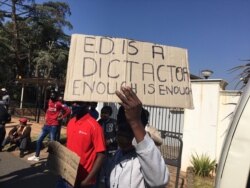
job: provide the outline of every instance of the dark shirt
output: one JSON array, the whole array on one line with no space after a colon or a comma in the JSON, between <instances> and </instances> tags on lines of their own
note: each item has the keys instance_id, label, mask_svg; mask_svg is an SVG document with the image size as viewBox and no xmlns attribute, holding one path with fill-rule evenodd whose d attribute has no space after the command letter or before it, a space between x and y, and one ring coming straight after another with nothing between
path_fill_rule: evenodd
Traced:
<instances>
[{"instance_id":1,"label":"dark shirt","mask_svg":"<svg viewBox=\"0 0 250 188\"><path fill-rule=\"evenodd\" d=\"M90 109L89 112L92 117L97 120L99 116L99 112L95 109Z\"/></svg>"},{"instance_id":2,"label":"dark shirt","mask_svg":"<svg viewBox=\"0 0 250 188\"><path fill-rule=\"evenodd\" d=\"M5 107L3 106L5 105L0 104L0 124L4 125L4 124L8 121L9 115Z\"/></svg>"},{"instance_id":3,"label":"dark shirt","mask_svg":"<svg viewBox=\"0 0 250 188\"><path fill-rule=\"evenodd\" d=\"M105 139L110 141L110 144L105 147L107 147L107 151L113 151L117 150L118 147L116 139L116 135L117 129L116 120L112 118L107 118L109 119L102 119L98 120L98 123L102 126L104 133L104 135Z\"/></svg>"}]
</instances>

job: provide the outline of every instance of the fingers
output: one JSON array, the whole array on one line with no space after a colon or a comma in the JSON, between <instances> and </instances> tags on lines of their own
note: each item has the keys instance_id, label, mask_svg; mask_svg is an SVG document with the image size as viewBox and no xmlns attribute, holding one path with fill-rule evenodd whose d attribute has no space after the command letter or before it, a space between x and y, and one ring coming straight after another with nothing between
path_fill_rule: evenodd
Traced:
<instances>
[{"instance_id":1,"label":"fingers","mask_svg":"<svg viewBox=\"0 0 250 188\"><path fill-rule=\"evenodd\" d=\"M131 96L131 92L130 92L129 88L125 87L122 87L121 89L121 93L120 91L116 91L117 96L119 97L122 102L122 104L124 107L129 105L129 102L133 99L129 96Z\"/></svg>"},{"instance_id":2,"label":"fingers","mask_svg":"<svg viewBox=\"0 0 250 188\"><path fill-rule=\"evenodd\" d=\"M123 94L119 91L116 91L116 94L121 101L122 101L121 105L125 107L124 108L126 107L127 108L126 102L127 104L126 100L127 102L127 100Z\"/></svg>"},{"instance_id":3,"label":"fingers","mask_svg":"<svg viewBox=\"0 0 250 188\"><path fill-rule=\"evenodd\" d=\"M141 102L137 96L130 87L126 86L128 87L122 87L121 89L121 93L120 91L116 91L116 95L119 97L122 102L122 106L123 105L125 109L133 107L139 105L141 105Z\"/></svg>"}]
</instances>

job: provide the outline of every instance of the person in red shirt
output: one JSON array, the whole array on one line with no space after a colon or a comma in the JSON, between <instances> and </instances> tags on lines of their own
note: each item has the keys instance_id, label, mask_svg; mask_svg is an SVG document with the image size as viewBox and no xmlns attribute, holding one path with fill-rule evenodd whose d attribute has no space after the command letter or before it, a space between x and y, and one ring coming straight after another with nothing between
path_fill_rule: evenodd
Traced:
<instances>
[{"instance_id":1,"label":"person in red shirt","mask_svg":"<svg viewBox=\"0 0 250 188\"><path fill-rule=\"evenodd\" d=\"M57 97L56 92L52 91L50 95L50 99L48 103L48 108L45 115L45 124L42 129L42 131L36 143L36 150L35 155L28 158L28 160L33 161L39 161L39 157L42 144L43 141L45 137L49 134L50 134L50 137L51 141L54 141L56 136L57 128L58 127L60 118L64 118L68 115L70 114L70 109L66 107L65 108L61 102L57 100ZM65 114L61 115L61 113L63 110Z\"/></svg>"},{"instance_id":2,"label":"person in red shirt","mask_svg":"<svg viewBox=\"0 0 250 188\"><path fill-rule=\"evenodd\" d=\"M105 141L103 131L101 127L98 123L89 113L89 103L83 102L76 102L72 107L72 112L75 116L68 122L67 129L67 145L66 143L67 148L76 153L80 158L80 163L78 169L75 185L71 185L62 178L59 179L56 186L57 188L70 187L86 187L91 188L95 186L96 176L101 167L105 157Z\"/></svg>"}]
</instances>

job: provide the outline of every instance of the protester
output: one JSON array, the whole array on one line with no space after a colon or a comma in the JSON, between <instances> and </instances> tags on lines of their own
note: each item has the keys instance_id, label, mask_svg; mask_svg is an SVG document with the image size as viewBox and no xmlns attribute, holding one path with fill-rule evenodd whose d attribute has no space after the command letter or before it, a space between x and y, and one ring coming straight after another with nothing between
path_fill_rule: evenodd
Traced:
<instances>
[{"instance_id":1,"label":"protester","mask_svg":"<svg viewBox=\"0 0 250 188\"><path fill-rule=\"evenodd\" d=\"M0 104L0 146L1 146L3 141L5 137L6 132L5 125L8 120L9 116L9 115L4 105L2 104ZM2 151L2 147L0 147L0 151Z\"/></svg>"},{"instance_id":2,"label":"protester","mask_svg":"<svg viewBox=\"0 0 250 188\"><path fill-rule=\"evenodd\" d=\"M64 179L60 178L57 183L57 188L61 188L84 187L93 188L95 184L95 179L97 174L100 169L102 164L105 157L105 142L102 128L97 122L89 113L89 103L85 102L75 102L72 108L74 116L69 122L67 126L67 143L66 145L68 149L76 153L80 158L80 163L78 169L75 185L71 185Z\"/></svg>"},{"instance_id":3,"label":"protester","mask_svg":"<svg viewBox=\"0 0 250 188\"><path fill-rule=\"evenodd\" d=\"M19 155L21 158L24 157L24 152L27 148L28 146L31 142L31 138L30 136L31 132L31 128L28 124L27 126L27 118L20 118L19 120L20 124L14 127L10 130L8 135L4 140L2 144L2 148L4 148L4 146L10 143L10 144L14 144L19 147L20 153L20 155Z\"/></svg>"},{"instance_id":4,"label":"protester","mask_svg":"<svg viewBox=\"0 0 250 188\"><path fill-rule=\"evenodd\" d=\"M102 169L98 178L98 180L97 184L103 183L104 181L105 185L108 180L105 176L105 174L107 174L106 170L107 170L110 164L112 158L118 148L117 142L116 139L117 128L116 121L115 119L111 118L112 112L112 108L109 106L103 106L103 108L101 110L101 117L98 121L98 122L102 127L103 128L106 145L106 154L105 152L106 157L104 162L103 165Z\"/></svg>"},{"instance_id":5,"label":"protester","mask_svg":"<svg viewBox=\"0 0 250 188\"><path fill-rule=\"evenodd\" d=\"M32 156L28 158L28 160L33 161L39 161L39 157L42 144L43 141L45 137L49 134L50 134L50 137L51 141L55 141L56 134L57 130L57 126L59 125L59 120L66 117L66 116L70 114L70 112L69 108L64 107L60 101L58 101L57 97L56 92L52 91L50 95L50 99L48 103L48 108L45 115L45 124L42 129L42 131L36 143L36 150L35 155ZM60 114L63 109L65 113L61 116L61 114Z\"/></svg>"},{"instance_id":6,"label":"protester","mask_svg":"<svg viewBox=\"0 0 250 188\"><path fill-rule=\"evenodd\" d=\"M117 121L118 129L117 136L117 140L119 148L116 153L113 159L113 163L111 166L109 175L110 177L110 187L128 188L126 187L134 188L157 187L165 187L169 179L169 172L167 168L159 150L156 146L153 141L146 132L144 128L148 121L145 113L142 107L142 103L135 94L130 87L122 87L121 92L117 91L116 93L122 102L120 108L118 112Z\"/></svg>"},{"instance_id":7,"label":"protester","mask_svg":"<svg viewBox=\"0 0 250 188\"><path fill-rule=\"evenodd\" d=\"M112 155L117 149L118 147L116 140L116 135L117 129L116 120L112 118L111 119L112 112L112 108L109 106L104 106L101 110L101 117L98 121L98 122L102 127L103 128L106 145L106 151L107 153Z\"/></svg>"},{"instance_id":8,"label":"protester","mask_svg":"<svg viewBox=\"0 0 250 188\"><path fill-rule=\"evenodd\" d=\"M2 99L1 98L2 102L5 106L7 110L8 111L10 103L10 97L7 90L5 89L7 88L1 88L1 91L2 95L1 93Z\"/></svg>"},{"instance_id":9,"label":"protester","mask_svg":"<svg viewBox=\"0 0 250 188\"><path fill-rule=\"evenodd\" d=\"M99 117L99 113L96 109L98 103L96 102L90 102L90 108L89 112L92 117L97 120Z\"/></svg>"},{"instance_id":10,"label":"protester","mask_svg":"<svg viewBox=\"0 0 250 188\"><path fill-rule=\"evenodd\" d=\"M64 109L67 108L71 113L71 110L69 106L67 105L63 99L63 96L59 96L58 98L58 102L59 100L62 104L62 108L63 107L58 117L59 117L58 119L58 123L56 135L55 140L59 142L60 142L61 130L61 128L62 126L67 124L68 120L69 116L70 118L70 113L67 113L67 116L62 116L66 113Z\"/></svg>"},{"instance_id":11,"label":"protester","mask_svg":"<svg viewBox=\"0 0 250 188\"><path fill-rule=\"evenodd\" d=\"M2 104L6 109L8 113L8 118L6 122L7 123L11 121L11 113L10 115L9 111L10 97L6 89L5 88L1 88L0 93L0 104Z\"/></svg>"}]
</instances>

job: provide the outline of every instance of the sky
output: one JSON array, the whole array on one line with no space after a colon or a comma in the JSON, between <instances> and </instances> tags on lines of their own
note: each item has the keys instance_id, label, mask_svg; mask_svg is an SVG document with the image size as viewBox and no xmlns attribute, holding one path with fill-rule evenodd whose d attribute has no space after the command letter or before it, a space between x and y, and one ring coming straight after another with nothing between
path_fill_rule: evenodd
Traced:
<instances>
[{"instance_id":1,"label":"sky","mask_svg":"<svg viewBox=\"0 0 250 188\"><path fill-rule=\"evenodd\" d=\"M60 0L69 3L71 11L71 16L67 18L73 26L73 30L64 30L69 35L76 33L103 36L125 38L183 48L188 49L188 57L190 73L201 77L201 71L208 68L214 72L210 79L222 79L229 83L226 89L234 89L239 78L237 78L238 72L229 72L230 69L239 65L247 64L245 60L250 59L250 0ZM38 3L44 0L39 0Z\"/></svg>"}]
</instances>

